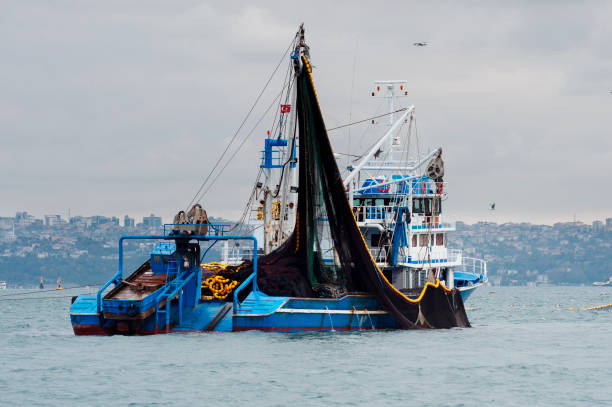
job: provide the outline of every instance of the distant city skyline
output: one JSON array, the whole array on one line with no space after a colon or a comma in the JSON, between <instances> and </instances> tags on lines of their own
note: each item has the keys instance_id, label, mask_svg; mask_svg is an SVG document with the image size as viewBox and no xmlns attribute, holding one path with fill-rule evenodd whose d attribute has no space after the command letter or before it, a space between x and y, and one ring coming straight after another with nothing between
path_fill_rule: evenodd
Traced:
<instances>
[{"instance_id":1,"label":"distant city skyline","mask_svg":"<svg viewBox=\"0 0 612 407\"><path fill-rule=\"evenodd\" d=\"M122 216L97 214L81 215L73 215L69 218L56 213L56 214L47 213L40 216L35 215L27 211L15 211L13 216L0 216L0 219L18 219L23 213L42 221L46 226L51 226L49 220L53 223L57 221L56 217L60 218L62 222L67 223L72 219L100 217L116 221L117 225L124 226L128 220L130 226L135 226L138 224L143 224L147 227L152 218L155 224L161 225L172 222L172 218L166 218L156 215L150 211L148 215L134 216L127 214L123 214ZM562 220L550 223L522 221L498 221L490 219L483 219L472 221L461 219L452 219L458 222L469 224L474 224L480 222L488 222L500 224L509 223L513 223L517 224L524 223L531 223L535 225L552 225L556 223L563 224L576 223L593 226L594 228L601 227L612 229L612 212L610 215L590 221L586 221L577 218L569 220ZM235 221L235 219L222 218L231 221ZM141 218L141 222L136 221Z\"/></svg>"}]
</instances>

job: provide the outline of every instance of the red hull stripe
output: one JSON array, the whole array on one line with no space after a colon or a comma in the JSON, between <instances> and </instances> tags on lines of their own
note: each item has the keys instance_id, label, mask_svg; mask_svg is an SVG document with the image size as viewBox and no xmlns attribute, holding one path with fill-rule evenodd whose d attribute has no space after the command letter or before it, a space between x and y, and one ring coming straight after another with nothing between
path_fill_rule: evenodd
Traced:
<instances>
[{"instance_id":1,"label":"red hull stripe","mask_svg":"<svg viewBox=\"0 0 612 407\"><path fill-rule=\"evenodd\" d=\"M78 336L85 335L108 335L112 334L112 330L104 328L98 325L73 325L74 334Z\"/></svg>"}]
</instances>

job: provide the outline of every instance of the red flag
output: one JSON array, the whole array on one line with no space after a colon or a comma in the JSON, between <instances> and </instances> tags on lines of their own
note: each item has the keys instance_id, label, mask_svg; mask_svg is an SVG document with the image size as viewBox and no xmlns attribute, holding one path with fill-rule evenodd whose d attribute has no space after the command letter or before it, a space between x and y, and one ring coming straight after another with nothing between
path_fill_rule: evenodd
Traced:
<instances>
[{"instance_id":1,"label":"red flag","mask_svg":"<svg viewBox=\"0 0 612 407\"><path fill-rule=\"evenodd\" d=\"M289 105L281 104L281 107L280 112L283 113L289 113L291 109L291 105Z\"/></svg>"}]
</instances>

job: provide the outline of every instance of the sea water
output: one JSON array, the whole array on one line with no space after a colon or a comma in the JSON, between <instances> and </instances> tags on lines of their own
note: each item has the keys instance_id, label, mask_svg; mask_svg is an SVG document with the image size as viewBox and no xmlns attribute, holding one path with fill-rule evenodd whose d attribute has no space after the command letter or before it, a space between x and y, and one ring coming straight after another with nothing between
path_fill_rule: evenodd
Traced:
<instances>
[{"instance_id":1,"label":"sea water","mask_svg":"<svg viewBox=\"0 0 612 407\"><path fill-rule=\"evenodd\" d=\"M74 337L69 320L70 291L20 295L27 300L8 300L19 291L9 290L0 292L0 406L67 406L71 405L130 406L168 405L253 406L343 405L402 406L581 406L612 405L612 309L585 312L581 307L612 303L612 287L482 287L466 303L472 328L443 330L338 332L292 334L255 332L207 334L190 333L139 337Z\"/></svg>"}]
</instances>

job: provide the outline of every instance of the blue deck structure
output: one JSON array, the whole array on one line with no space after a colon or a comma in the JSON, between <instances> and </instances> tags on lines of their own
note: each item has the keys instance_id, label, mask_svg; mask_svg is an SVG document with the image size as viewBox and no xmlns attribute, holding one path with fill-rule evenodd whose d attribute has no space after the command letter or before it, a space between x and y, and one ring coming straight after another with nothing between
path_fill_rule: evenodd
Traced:
<instances>
[{"instance_id":1,"label":"blue deck structure","mask_svg":"<svg viewBox=\"0 0 612 407\"><path fill-rule=\"evenodd\" d=\"M76 335L104 335L121 334L140 335L175 332L224 332L254 330L283 332L381 329L398 327L397 323L372 295L358 293L336 298L300 298L269 296L259 290L257 284L257 240L251 236L223 236L223 225L213 225L220 233L216 235L194 236L150 235L121 237L119 248L119 271L94 295L79 295L70 307L71 322ZM248 240L253 241L254 271L233 293L227 300L205 299L200 296L202 273L199 264L199 242L217 240ZM128 240L153 240L160 240L151 253L150 267L145 271L164 278L164 284L142 297L131 298L129 294L120 295L122 291L133 291L134 286L129 284L130 278L142 273L142 267L124 280L123 275L123 243ZM240 293L248 288L250 292L243 300L239 300Z\"/></svg>"}]
</instances>

